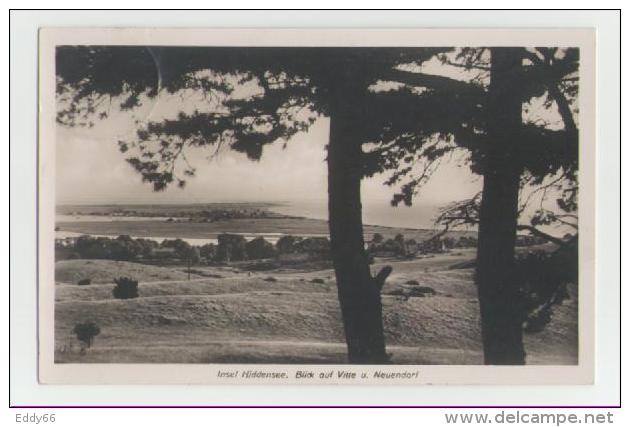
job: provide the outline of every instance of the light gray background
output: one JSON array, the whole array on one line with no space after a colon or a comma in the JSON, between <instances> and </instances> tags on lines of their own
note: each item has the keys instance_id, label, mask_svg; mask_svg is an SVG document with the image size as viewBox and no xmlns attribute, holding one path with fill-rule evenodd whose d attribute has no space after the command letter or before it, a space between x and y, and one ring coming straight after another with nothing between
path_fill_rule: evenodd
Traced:
<instances>
[{"instance_id":1,"label":"light gray background","mask_svg":"<svg viewBox=\"0 0 630 427\"><path fill-rule=\"evenodd\" d=\"M619 21L617 12L570 11L473 11L309 12L249 11L245 12L105 11L19 11L11 13L11 135L11 242L10 246L11 260L11 405L351 405L615 405L619 403L619 176ZM36 292L36 228L37 54L37 28L48 26L158 27L355 28L499 27L542 28L596 28L598 35L598 83L597 248L597 361L596 386L501 387L497 386L409 386L405 387L251 386L43 386L37 385Z\"/></svg>"}]
</instances>

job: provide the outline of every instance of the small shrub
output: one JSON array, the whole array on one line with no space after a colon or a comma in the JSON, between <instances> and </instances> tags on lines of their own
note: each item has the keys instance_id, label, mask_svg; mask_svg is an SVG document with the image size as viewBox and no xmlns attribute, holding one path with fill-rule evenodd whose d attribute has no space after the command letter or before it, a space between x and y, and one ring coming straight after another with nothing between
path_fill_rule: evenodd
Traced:
<instances>
[{"instance_id":1,"label":"small shrub","mask_svg":"<svg viewBox=\"0 0 630 427\"><path fill-rule=\"evenodd\" d=\"M412 296L416 296L423 297L429 295L435 295L436 291L432 288L427 286L416 286L414 287L409 289L411 297Z\"/></svg>"},{"instance_id":2,"label":"small shrub","mask_svg":"<svg viewBox=\"0 0 630 427\"><path fill-rule=\"evenodd\" d=\"M262 280L269 282L277 282L277 279L274 277L269 276Z\"/></svg>"},{"instance_id":3,"label":"small shrub","mask_svg":"<svg viewBox=\"0 0 630 427\"><path fill-rule=\"evenodd\" d=\"M127 277L122 277L113 280L116 284L116 286L113 290L113 296L118 299L125 299L136 298L139 296L138 289L138 281Z\"/></svg>"},{"instance_id":4,"label":"small shrub","mask_svg":"<svg viewBox=\"0 0 630 427\"><path fill-rule=\"evenodd\" d=\"M326 282L323 279L319 278L315 278L310 281L312 283L320 284L324 284Z\"/></svg>"},{"instance_id":5,"label":"small shrub","mask_svg":"<svg viewBox=\"0 0 630 427\"><path fill-rule=\"evenodd\" d=\"M426 286L412 286L405 284L407 285L398 286L392 289L388 289L384 290L383 294L403 297L405 301L412 297L416 297L423 298L431 296L436 294L436 292L433 288Z\"/></svg>"},{"instance_id":6,"label":"small shrub","mask_svg":"<svg viewBox=\"0 0 630 427\"><path fill-rule=\"evenodd\" d=\"M418 286L420 285L418 281L414 280L410 280L406 282L405 283L405 284L414 286Z\"/></svg>"},{"instance_id":7,"label":"small shrub","mask_svg":"<svg viewBox=\"0 0 630 427\"><path fill-rule=\"evenodd\" d=\"M374 233L372 238L372 242L373 242L378 244L383 242L384 240L384 238L382 234L378 233Z\"/></svg>"},{"instance_id":8,"label":"small shrub","mask_svg":"<svg viewBox=\"0 0 630 427\"><path fill-rule=\"evenodd\" d=\"M398 296L407 296L407 293L404 288L396 288L394 289L390 289L383 291L383 294L387 295Z\"/></svg>"},{"instance_id":9,"label":"small shrub","mask_svg":"<svg viewBox=\"0 0 630 427\"><path fill-rule=\"evenodd\" d=\"M93 343L94 337L100 334L100 329L95 323L90 321L90 322L79 323L75 325L74 330L78 340L85 344L89 348Z\"/></svg>"},{"instance_id":10,"label":"small shrub","mask_svg":"<svg viewBox=\"0 0 630 427\"><path fill-rule=\"evenodd\" d=\"M81 279L76 283L80 286L86 286L91 284L91 279L89 278L85 278Z\"/></svg>"},{"instance_id":11,"label":"small shrub","mask_svg":"<svg viewBox=\"0 0 630 427\"><path fill-rule=\"evenodd\" d=\"M278 262L270 261L254 261L256 262L249 263L245 265L241 266L241 268L247 271L268 271L280 268L280 264Z\"/></svg>"}]
</instances>

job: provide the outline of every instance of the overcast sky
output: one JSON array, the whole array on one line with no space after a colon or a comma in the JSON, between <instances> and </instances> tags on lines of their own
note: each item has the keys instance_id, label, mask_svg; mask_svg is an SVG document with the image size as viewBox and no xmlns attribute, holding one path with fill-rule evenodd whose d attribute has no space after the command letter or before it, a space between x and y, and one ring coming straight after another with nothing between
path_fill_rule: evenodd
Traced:
<instances>
[{"instance_id":1,"label":"overcast sky","mask_svg":"<svg viewBox=\"0 0 630 427\"><path fill-rule=\"evenodd\" d=\"M153 99L144 99L143 105L131 114L108 111L109 119L94 122L95 126L89 129L57 127L57 203L62 204L89 203L180 203L236 201L277 201L326 200L327 179L324 148L328 139L328 120L322 117L307 132L295 135L284 148L281 142L266 146L261 161L251 162L244 155L226 150L218 156L208 159L214 148L188 152L187 157L197 169L197 175L188 181L184 189L174 187L158 193L153 192L150 185L141 182L140 176L125 162L116 142L136 131L135 121L143 122L175 117L179 111L211 110L208 100L196 92L173 95L161 94ZM473 196L481 187L481 180L471 174L466 166L459 168L458 161L444 161L433 178L422 190L421 203L434 206ZM383 185L386 175L364 180L362 191L364 203L388 204L395 189ZM424 73L445 75L457 79L468 80L474 75L460 68L446 66L435 58L421 65Z\"/></svg>"},{"instance_id":2,"label":"overcast sky","mask_svg":"<svg viewBox=\"0 0 630 427\"><path fill-rule=\"evenodd\" d=\"M265 146L262 159L256 162L250 161L242 154L226 150L213 157L214 147L209 147L187 152L186 156L197 170L196 176L188 180L186 187L182 189L174 185L162 192L153 192L151 185L142 182L139 174L134 171L118 148L118 140L125 140L136 131L137 123L173 118L181 111L212 110L213 106L201 94L188 92L169 95L162 93L153 99L144 99L143 105L132 113L108 112L109 118L95 121L93 128L70 128L58 125L56 138L57 166L56 180L57 204L175 203L234 202L284 202L325 201L327 197L327 174L325 160L325 146L328 140L329 119L321 118L306 132L295 135L286 145L280 142ZM481 190L482 179L470 172L467 166L462 165L461 156L442 161L439 168L415 199L413 209L387 209L395 188L385 186L386 174L363 180L362 197L365 213L382 224L384 215L406 216L412 222L421 215L424 227L434 215L437 208L451 202L471 197ZM430 74L438 74L462 80L470 80L470 73L459 68L447 66L435 59L422 64L421 71ZM553 126L561 126L558 112L544 107L541 98L531 102L525 112L529 119L543 118Z\"/></svg>"},{"instance_id":3,"label":"overcast sky","mask_svg":"<svg viewBox=\"0 0 630 427\"><path fill-rule=\"evenodd\" d=\"M261 161L252 162L242 154L226 150L212 158L213 147L189 151L187 157L197 168L196 176L189 179L184 190L173 186L162 192L153 192L151 185L142 182L139 174L126 163L124 155L119 151L117 141L134 130L133 119L118 117L99 122L92 129L57 127L57 200L59 204L100 203L180 203L238 201L281 201L326 200L327 174L325 160L325 148L328 138L329 119L321 118L305 133L296 134L285 146L280 142L266 146ZM480 188L480 180L469 172L466 166L460 167L458 161L445 161L433 178L422 190L422 202L434 205L473 196ZM364 201L374 203L388 203L395 189L382 184L387 177L383 175L364 180L362 191Z\"/></svg>"}]
</instances>

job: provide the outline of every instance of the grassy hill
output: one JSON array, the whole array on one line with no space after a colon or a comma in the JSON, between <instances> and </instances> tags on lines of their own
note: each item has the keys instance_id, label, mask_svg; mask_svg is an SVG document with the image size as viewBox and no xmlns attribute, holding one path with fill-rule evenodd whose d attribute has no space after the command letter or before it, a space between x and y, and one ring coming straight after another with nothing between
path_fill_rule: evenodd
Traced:
<instances>
[{"instance_id":1,"label":"grassy hill","mask_svg":"<svg viewBox=\"0 0 630 427\"><path fill-rule=\"evenodd\" d=\"M104 283L86 286L59 284L56 288L56 362L176 363L344 363L345 347L333 271L327 270L297 272L289 270L254 273L231 268L204 268L213 278L199 276L190 281L169 277L165 269L175 276L185 273L151 266L118 265L140 280L138 299L116 300L111 296L112 285L107 279L115 267L104 261L73 260L72 271L86 272L102 278ZM472 252L460 252L413 260L393 262L394 271L384 290L383 303L387 345L395 364L481 364L482 359L477 300L471 269L448 269L472 257ZM526 336L528 363L568 364L577 362L577 300L575 295L556 310L551 324L542 333ZM93 347L82 355L72 331L75 324L87 320L95 321L102 329ZM411 279L434 289L434 296L404 298L392 294ZM70 268L67 261L57 263L57 269L67 275Z\"/></svg>"},{"instance_id":2,"label":"grassy hill","mask_svg":"<svg viewBox=\"0 0 630 427\"><path fill-rule=\"evenodd\" d=\"M90 278L92 283L113 283L113 279L122 276L132 277L140 281L186 280L188 276L185 272L180 270L123 261L103 260L90 260L81 259L77 260L69 260L57 261L55 264L55 279L57 283L70 283L75 284L81 279L86 278ZM191 279L200 277L191 274Z\"/></svg>"}]
</instances>

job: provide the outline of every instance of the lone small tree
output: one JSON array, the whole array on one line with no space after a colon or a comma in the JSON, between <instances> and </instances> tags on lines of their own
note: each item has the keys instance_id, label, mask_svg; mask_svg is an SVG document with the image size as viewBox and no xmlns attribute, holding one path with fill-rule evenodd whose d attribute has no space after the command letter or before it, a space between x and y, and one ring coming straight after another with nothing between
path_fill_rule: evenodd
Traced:
<instances>
[{"instance_id":1,"label":"lone small tree","mask_svg":"<svg viewBox=\"0 0 630 427\"><path fill-rule=\"evenodd\" d=\"M89 348L92 346L95 337L101 333L100 329L92 320L87 322L81 323L76 324L73 330L78 340L83 343Z\"/></svg>"},{"instance_id":2,"label":"lone small tree","mask_svg":"<svg viewBox=\"0 0 630 427\"><path fill-rule=\"evenodd\" d=\"M120 277L114 280L116 285L113 290L113 296L118 299L130 299L139 297L138 286L138 281L127 277Z\"/></svg>"}]
</instances>

